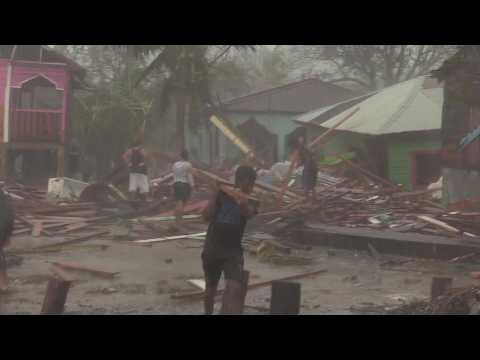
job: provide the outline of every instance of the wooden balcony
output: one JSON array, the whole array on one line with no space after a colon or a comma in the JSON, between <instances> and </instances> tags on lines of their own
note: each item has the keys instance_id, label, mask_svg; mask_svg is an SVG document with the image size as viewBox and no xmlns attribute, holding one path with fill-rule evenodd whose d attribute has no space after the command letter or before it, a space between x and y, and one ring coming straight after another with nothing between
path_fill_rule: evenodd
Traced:
<instances>
[{"instance_id":1,"label":"wooden balcony","mask_svg":"<svg viewBox=\"0 0 480 360\"><path fill-rule=\"evenodd\" d=\"M61 132L62 110L42 110L20 109L14 109L11 114L10 127L10 141L19 142L61 142Z\"/></svg>"}]
</instances>

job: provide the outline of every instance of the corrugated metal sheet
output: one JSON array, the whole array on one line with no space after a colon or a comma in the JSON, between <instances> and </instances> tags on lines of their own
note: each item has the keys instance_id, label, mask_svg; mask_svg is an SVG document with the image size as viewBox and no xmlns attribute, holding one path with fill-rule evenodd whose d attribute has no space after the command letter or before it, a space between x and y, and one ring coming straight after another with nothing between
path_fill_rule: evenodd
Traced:
<instances>
[{"instance_id":1,"label":"corrugated metal sheet","mask_svg":"<svg viewBox=\"0 0 480 360\"><path fill-rule=\"evenodd\" d=\"M334 112L336 108L340 109L337 111L341 111L342 106L346 105L351 104L352 106L358 103L375 94L376 93L371 93L350 99L328 106L320 108L310 112L304 114L298 117L295 121L302 124L306 124L314 122L317 124L321 124L323 116L328 116L328 112ZM332 115L334 115L338 112L336 112Z\"/></svg>"},{"instance_id":2,"label":"corrugated metal sheet","mask_svg":"<svg viewBox=\"0 0 480 360\"><path fill-rule=\"evenodd\" d=\"M227 111L236 112L276 112L299 113L304 113L320 107L328 106L353 97L356 94L352 91L336 85L327 83L317 79L307 79L304 80L233 99L225 103L225 107Z\"/></svg>"},{"instance_id":3,"label":"corrugated metal sheet","mask_svg":"<svg viewBox=\"0 0 480 360\"><path fill-rule=\"evenodd\" d=\"M360 110L346 122L337 129L371 135L382 135L396 133L416 131L435 130L440 129L441 123L442 106L440 102L439 104L441 88L425 90L423 86L426 77L419 77L387 88L363 101L356 105ZM322 127L329 128L333 127L351 111L351 107L325 122L321 124Z\"/></svg>"}]
</instances>

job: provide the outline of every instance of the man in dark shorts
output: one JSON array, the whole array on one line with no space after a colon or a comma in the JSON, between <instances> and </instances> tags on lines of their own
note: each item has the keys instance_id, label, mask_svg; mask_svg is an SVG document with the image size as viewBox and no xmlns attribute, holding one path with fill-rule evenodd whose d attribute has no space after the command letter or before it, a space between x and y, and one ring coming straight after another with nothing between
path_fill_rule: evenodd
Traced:
<instances>
[{"instance_id":1,"label":"man in dark shorts","mask_svg":"<svg viewBox=\"0 0 480 360\"><path fill-rule=\"evenodd\" d=\"M205 315L212 315L214 308L214 299L222 272L226 281L224 297L221 314L239 314L241 309L240 299L242 290L243 264L243 250L241 244L245 227L248 220L257 213L256 206L248 201L248 196L235 196L218 189L203 212L204 221L210 222L202 255L202 260L206 284L204 303ZM251 193L256 179L256 172L250 166L241 166L236 170L235 179L235 190L247 195Z\"/></svg>"},{"instance_id":2,"label":"man in dark shorts","mask_svg":"<svg viewBox=\"0 0 480 360\"><path fill-rule=\"evenodd\" d=\"M318 167L315 161L313 153L305 146L303 137L300 137L298 142L299 156L300 164L303 165L302 179L302 183L305 195L306 198L315 200L316 196L316 187L318 175Z\"/></svg>"},{"instance_id":3,"label":"man in dark shorts","mask_svg":"<svg viewBox=\"0 0 480 360\"><path fill-rule=\"evenodd\" d=\"M12 207L7 197L1 188L0 191L0 293L6 291L8 287L7 271L6 260L3 248L9 244L11 235L12 235L14 223L14 212Z\"/></svg>"}]
</instances>

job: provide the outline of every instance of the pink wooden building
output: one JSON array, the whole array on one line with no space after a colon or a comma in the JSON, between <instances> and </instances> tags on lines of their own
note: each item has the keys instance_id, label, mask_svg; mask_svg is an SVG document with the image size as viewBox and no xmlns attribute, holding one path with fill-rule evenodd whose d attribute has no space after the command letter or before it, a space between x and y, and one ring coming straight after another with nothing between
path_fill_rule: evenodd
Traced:
<instances>
[{"instance_id":1,"label":"pink wooden building","mask_svg":"<svg viewBox=\"0 0 480 360\"><path fill-rule=\"evenodd\" d=\"M0 178L6 179L12 171L14 162L18 154L49 153L54 159L57 176L63 176L65 159L65 150L68 146L70 117L70 108L72 91L79 86L85 75L85 70L77 64L64 56L52 50L39 45L0 45ZM34 157L28 157L24 166L38 166L38 157L33 161ZM28 165L28 159L33 163Z\"/></svg>"}]
</instances>

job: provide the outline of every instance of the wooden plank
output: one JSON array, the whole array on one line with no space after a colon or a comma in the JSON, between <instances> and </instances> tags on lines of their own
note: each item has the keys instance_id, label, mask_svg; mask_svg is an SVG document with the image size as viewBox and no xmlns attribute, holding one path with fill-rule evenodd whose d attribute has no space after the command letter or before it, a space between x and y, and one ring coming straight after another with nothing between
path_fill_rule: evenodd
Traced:
<instances>
[{"instance_id":1,"label":"wooden plank","mask_svg":"<svg viewBox=\"0 0 480 360\"><path fill-rule=\"evenodd\" d=\"M33 225L32 233L31 233L33 237L39 237L43 229L43 225L41 221L35 221L34 220Z\"/></svg>"},{"instance_id":2,"label":"wooden plank","mask_svg":"<svg viewBox=\"0 0 480 360\"><path fill-rule=\"evenodd\" d=\"M193 286L203 291L205 291L206 287L206 283L205 280L201 279L190 279L186 281Z\"/></svg>"},{"instance_id":3,"label":"wooden plank","mask_svg":"<svg viewBox=\"0 0 480 360\"><path fill-rule=\"evenodd\" d=\"M133 243L146 244L162 242L166 242L167 241L184 239L189 238L196 238L204 236L206 236L207 232L200 232L202 233L197 233L186 235L182 235L166 237L152 239L140 240L136 240L132 241Z\"/></svg>"},{"instance_id":4,"label":"wooden plank","mask_svg":"<svg viewBox=\"0 0 480 360\"><path fill-rule=\"evenodd\" d=\"M110 230L103 230L105 231L101 231L89 234L82 236L69 240L57 243L36 247L32 250L40 249L44 249L48 248L61 246L74 244L77 243L89 240L93 238L102 236L103 235L110 234Z\"/></svg>"},{"instance_id":5,"label":"wooden plank","mask_svg":"<svg viewBox=\"0 0 480 360\"><path fill-rule=\"evenodd\" d=\"M320 270L298 274L277 279L261 282L256 283L248 285L248 289L252 289L257 288L268 286L275 281L283 281L294 280L313 276L328 272L328 269L322 269ZM174 299L192 299L201 298L204 294L204 292L198 292L194 293L184 294L174 295L170 296ZM226 289L221 289L216 291L216 296L222 295Z\"/></svg>"},{"instance_id":6,"label":"wooden plank","mask_svg":"<svg viewBox=\"0 0 480 360\"><path fill-rule=\"evenodd\" d=\"M417 216L417 218L424 221L443 229L450 232L455 233L460 233L462 232L458 229L447 224L443 222L432 218L428 216L422 215L421 216Z\"/></svg>"},{"instance_id":7,"label":"wooden plank","mask_svg":"<svg viewBox=\"0 0 480 360\"><path fill-rule=\"evenodd\" d=\"M74 276L67 272L62 268L54 264L49 269L52 274L53 275L60 279L64 281L71 282L77 281L78 279L74 277Z\"/></svg>"},{"instance_id":8,"label":"wooden plank","mask_svg":"<svg viewBox=\"0 0 480 360\"><path fill-rule=\"evenodd\" d=\"M86 267L78 264L66 263L56 262L52 262L52 264L58 267L69 270L77 271L81 271L91 273L91 274L106 278L112 278L119 274L119 272L112 272Z\"/></svg>"}]
</instances>

